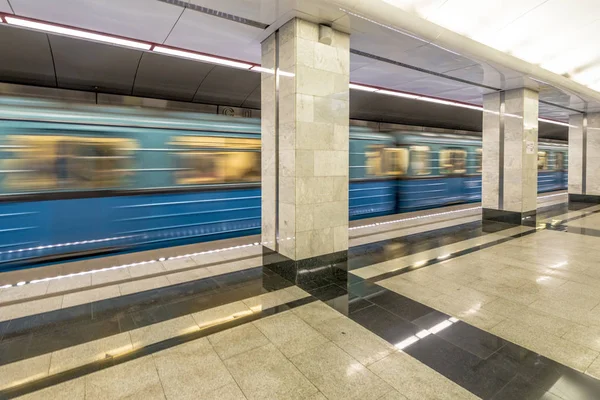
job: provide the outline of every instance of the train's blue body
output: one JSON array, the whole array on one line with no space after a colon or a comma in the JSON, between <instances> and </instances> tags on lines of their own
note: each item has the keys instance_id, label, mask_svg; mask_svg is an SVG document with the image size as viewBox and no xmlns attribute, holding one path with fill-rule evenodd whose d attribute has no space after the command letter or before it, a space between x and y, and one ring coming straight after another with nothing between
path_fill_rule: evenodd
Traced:
<instances>
[{"instance_id":1,"label":"train's blue body","mask_svg":"<svg viewBox=\"0 0 600 400\"><path fill-rule=\"evenodd\" d=\"M148 109L91 106L70 104L67 109L52 101L13 99L0 99L0 153L3 164L0 168L0 270L36 261L45 262L71 255L79 257L104 251L129 251L260 233L260 121L181 112L160 112ZM392 132L381 133L370 128L353 126L350 130L350 172L349 215L354 219L436 207L454 203L479 201L481 197L481 141L475 138L428 133ZM539 144L545 158L538 179L540 192L566 188L566 147Z\"/></svg>"}]
</instances>

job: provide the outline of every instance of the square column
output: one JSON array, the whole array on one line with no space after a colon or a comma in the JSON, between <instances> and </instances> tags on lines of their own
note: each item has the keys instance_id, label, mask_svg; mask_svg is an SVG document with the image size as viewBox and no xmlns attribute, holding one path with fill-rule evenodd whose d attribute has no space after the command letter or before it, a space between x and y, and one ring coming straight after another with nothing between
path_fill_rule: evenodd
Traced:
<instances>
[{"instance_id":1,"label":"square column","mask_svg":"<svg viewBox=\"0 0 600 400\"><path fill-rule=\"evenodd\" d=\"M579 202L600 203L600 113L592 113L588 114L583 114L571 115L569 119L568 154L568 193L570 202Z\"/></svg>"},{"instance_id":2,"label":"square column","mask_svg":"<svg viewBox=\"0 0 600 400\"><path fill-rule=\"evenodd\" d=\"M482 221L504 222L514 224L534 223L537 206L537 164L538 142L538 92L523 88L484 95L483 132L482 210Z\"/></svg>"},{"instance_id":3,"label":"square column","mask_svg":"<svg viewBox=\"0 0 600 400\"><path fill-rule=\"evenodd\" d=\"M271 254L277 254L288 260L313 260L321 256L331 259L346 255L348 244L349 126L349 35L321 25L294 18L285 24L262 43L262 67L266 69L262 74L262 242Z\"/></svg>"}]
</instances>

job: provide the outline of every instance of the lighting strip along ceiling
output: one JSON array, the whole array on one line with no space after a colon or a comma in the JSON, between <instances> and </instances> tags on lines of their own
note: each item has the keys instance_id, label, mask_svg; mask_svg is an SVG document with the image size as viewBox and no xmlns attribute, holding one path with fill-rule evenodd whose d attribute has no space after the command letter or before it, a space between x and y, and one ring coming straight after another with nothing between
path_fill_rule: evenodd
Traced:
<instances>
[{"instance_id":1,"label":"lighting strip along ceiling","mask_svg":"<svg viewBox=\"0 0 600 400\"><path fill-rule=\"evenodd\" d=\"M232 67L260 73L276 74L286 77L295 77L294 73L266 68L254 63L222 57L159 44L141 41L133 39L91 31L83 29L15 16L11 14L0 14L0 22L10 25L55 34L67 36L146 51L197 61ZM478 111L485 111L482 106L399 91L376 87L350 82L349 89L358 90L444 105L470 109ZM570 127L568 123L538 117L538 121L558 125Z\"/></svg>"}]
</instances>

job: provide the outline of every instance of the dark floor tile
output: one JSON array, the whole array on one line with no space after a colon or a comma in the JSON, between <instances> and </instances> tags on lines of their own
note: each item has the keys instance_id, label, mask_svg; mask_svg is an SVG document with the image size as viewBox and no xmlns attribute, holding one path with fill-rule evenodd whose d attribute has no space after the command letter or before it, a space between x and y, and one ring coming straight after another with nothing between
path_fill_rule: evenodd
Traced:
<instances>
[{"instance_id":1,"label":"dark floor tile","mask_svg":"<svg viewBox=\"0 0 600 400\"><path fill-rule=\"evenodd\" d=\"M146 326L171 319L175 316L167 309L161 305L150 307L130 314L133 321L137 328Z\"/></svg>"},{"instance_id":2,"label":"dark floor tile","mask_svg":"<svg viewBox=\"0 0 600 400\"><path fill-rule=\"evenodd\" d=\"M396 344L401 342L420 331L419 327L376 305L371 306L349 314L350 318L392 344Z\"/></svg>"},{"instance_id":3,"label":"dark floor tile","mask_svg":"<svg viewBox=\"0 0 600 400\"><path fill-rule=\"evenodd\" d=\"M437 335L445 339L451 343L481 358L485 359L489 357L504 346L507 342L499 337L484 331L460 321L437 333Z\"/></svg>"},{"instance_id":4,"label":"dark floor tile","mask_svg":"<svg viewBox=\"0 0 600 400\"><path fill-rule=\"evenodd\" d=\"M513 400L517 399L522 400L564 400L564 399L554 394L549 392L545 389L538 387L530 382L519 376L517 376L512 380L491 398L491 400Z\"/></svg>"},{"instance_id":5,"label":"dark floor tile","mask_svg":"<svg viewBox=\"0 0 600 400\"><path fill-rule=\"evenodd\" d=\"M54 329L58 326L67 325L74 322L83 321L91 321L92 317L91 312L91 304L82 305L56 310L44 313L13 319L5 327L3 337L8 338L31 332L36 332Z\"/></svg>"},{"instance_id":6,"label":"dark floor tile","mask_svg":"<svg viewBox=\"0 0 600 400\"><path fill-rule=\"evenodd\" d=\"M350 294L348 294L348 300L347 298L348 306L348 313L352 313L363 309L371 306L374 304L369 301L361 297Z\"/></svg>"},{"instance_id":7,"label":"dark floor tile","mask_svg":"<svg viewBox=\"0 0 600 400\"><path fill-rule=\"evenodd\" d=\"M364 280L348 285L348 292L353 294L364 298L368 298L373 295L387 291L388 290L380 286L375 283Z\"/></svg>"},{"instance_id":8,"label":"dark floor tile","mask_svg":"<svg viewBox=\"0 0 600 400\"><path fill-rule=\"evenodd\" d=\"M435 335L429 335L405 348L404 351L448 378L481 398L490 398L499 391L516 375L515 371L508 370L496 364L482 359Z\"/></svg>"},{"instance_id":9,"label":"dark floor tile","mask_svg":"<svg viewBox=\"0 0 600 400\"><path fill-rule=\"evenodd\" d=\"M271 291L280 290L292 286L292 283L278 275L263 274L261 277L262 281L262 285L265 290Z\"/></svg>"},{"instance_id":10,"label":"dark floor tile","mask_svg":"<svg viewBox=\"0 0 600 400\"><path fill-rule=\"evenodd\" d=\"M413 300L399 294L386 289L386 290L367 297L370 301L408 321L413 321L430 313L435 310L431 308Z\"/></svg>"},{"instance_id":11,"label":"dark floor tile","mask_svg":"<svg viewBox=\"0 0 600 400\"><path fill-rule=\"evenodd\" d=\"M423 329L429 329L449 319L450 316L439 311L433 309L428 313L419 317L412 321L413 323Z\"/></svg>"},{"instance_id":12,"label":"dark floor tile","mask_svg":"<svg viewBox=\"0 0 600 400\"><path fill-rule=\"evenodd\" d=\"M342 296L347 295L348 291L346 289L334 284L329 284L329 285L314 289L308 291L311 295L322 301L328 301L336 298Z\"/></svg>"}]
</instances>

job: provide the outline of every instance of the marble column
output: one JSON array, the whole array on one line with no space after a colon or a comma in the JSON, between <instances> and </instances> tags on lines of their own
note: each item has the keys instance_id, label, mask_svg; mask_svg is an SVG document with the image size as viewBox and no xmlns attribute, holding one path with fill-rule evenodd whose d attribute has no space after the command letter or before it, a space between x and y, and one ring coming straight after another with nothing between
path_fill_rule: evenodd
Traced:
<instances>
[{"instance_id":1,"label":"marble column","mask_svg":"<svg viewBox=\"0 0 600 400\"><path fill-rule=\"evenodd\" d=\"M348 246L349 119L349 35L324 26L295 18L285 24L262 43L262 99L262 241L267 250L288 260L313 260L320 257L334 257L346 254Z\"/></svg>"},{"instance_id":2,"label":"marble column","mask_svg":"<svg viewBox=\"0 0 600 400\"><path fill-rule=\"evenodd\" d=\"M528 89L515 89L502 92L484 95L483 134L482 209L482 221L505 222L515 224L534 222L537 205L537 163L538 141L538 93Z\"/></svg>"},{"instance_id":3,"label":"marble column","mask_svg":"<svg viewBox=\"0 0 600 400\"><path fill-rule=\"evenodd\" d=\"M590 113L588 114L578 114L570 116L569 121L568 152L568 185L569 201L600 203L600 113Z\"/></svg>"}]
</instances>

